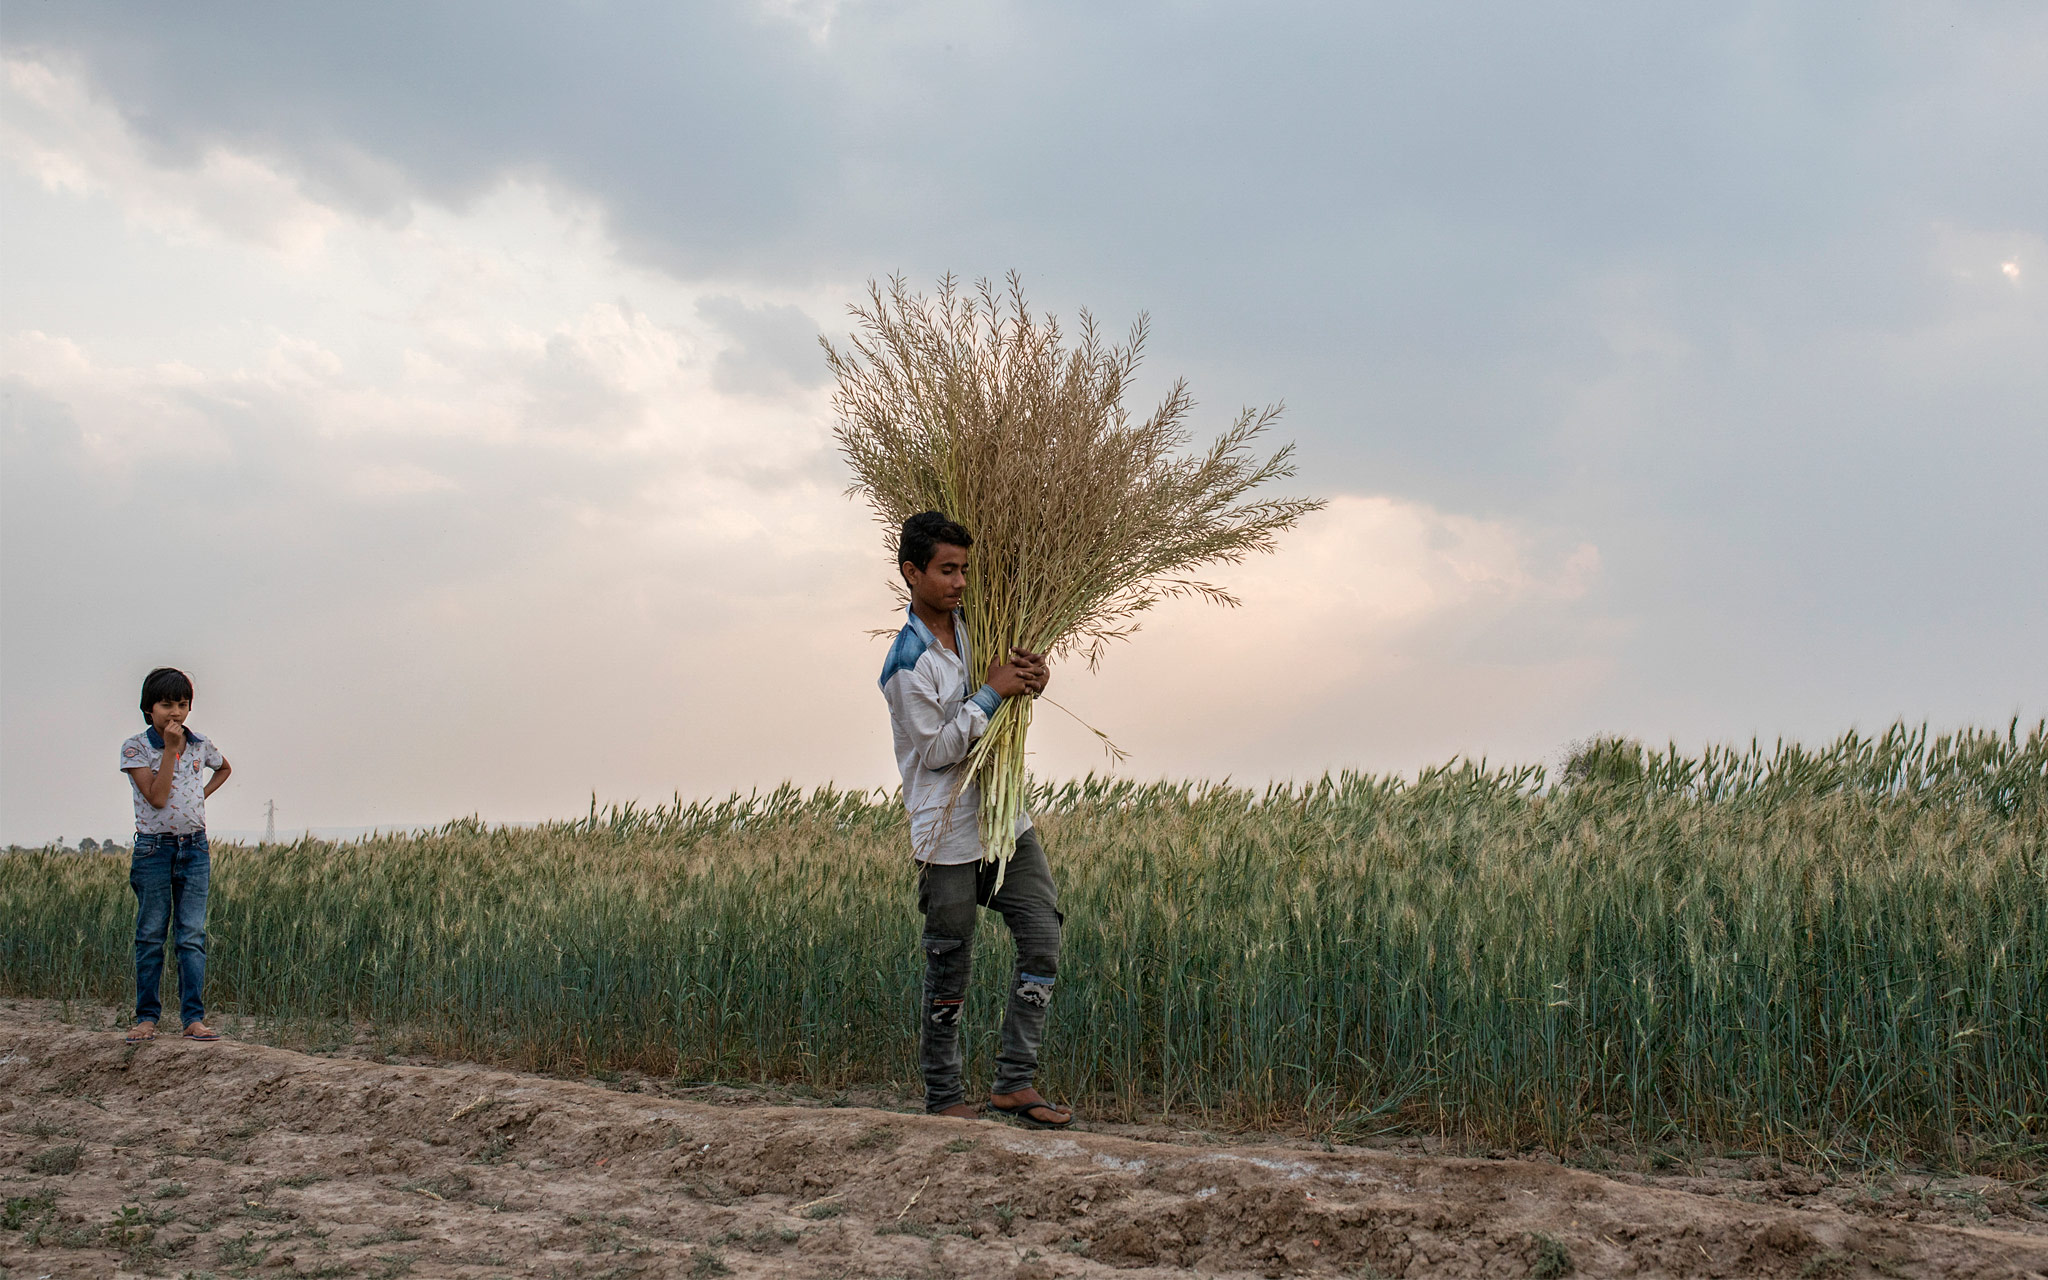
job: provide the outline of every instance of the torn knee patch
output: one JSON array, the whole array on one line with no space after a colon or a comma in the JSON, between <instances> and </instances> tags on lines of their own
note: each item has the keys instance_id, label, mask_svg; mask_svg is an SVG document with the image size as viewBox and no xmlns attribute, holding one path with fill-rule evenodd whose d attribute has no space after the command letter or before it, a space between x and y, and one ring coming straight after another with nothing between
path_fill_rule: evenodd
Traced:
<instances>
[{"instance_id":1,"label":"torn knee patch","mask_svg":"<svg viewBox=\"0 0 2048 1280\"><path fill-rule=\"evenodd\" d=\"M929 1019L933 1026L945 1028L958 1026L964 999L935 999L930 1002Z\"/></svg>"},{"instance_id":2,"label":"torn knee patch","mask_svg":"<svg viewBox=\"0 0 2048 1280\"><path fill-rule=\"evenodd\" d=\"M1048 976L1041 976L1020 972L1018 985L1015 992L1016 997L1026 1003L1042 1008L1049 1007L1056 978Z\"/></svg>"}]
</instances>

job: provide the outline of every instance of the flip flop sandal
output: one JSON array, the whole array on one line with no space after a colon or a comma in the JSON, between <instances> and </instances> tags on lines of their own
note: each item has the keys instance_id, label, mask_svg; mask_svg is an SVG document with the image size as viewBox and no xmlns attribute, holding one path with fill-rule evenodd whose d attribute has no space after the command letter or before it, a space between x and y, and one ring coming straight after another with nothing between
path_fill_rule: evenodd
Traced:
<instances>
[{"instance_id":1,"label":"flip flop sandal","mask_svg":"<svg viewBox=\"0 0 2048 1280\"><path fill-rule=\"evenodd\" d=\"M1071 1126L1074 1118L1071 1111L1044 1101L1033 1101L1005 1107L991 1102L987 1105L990 1110L1001 1113L1030 1127L1041 1129L1063 1129ZM1029 1113L1040 1109L1060 1114L1065 1118L1055 1121L1042 1120Z\"/></svg>"},{"instance_id":2,"label":"flip flop sandal","mask_svg":"<svg viewBox=\"0 0 2048 1280\"><path fill-rule=\"evenodd\" d=\"M191 1027L184 1032L184 1039L199 1042L212 1042L220 1039L219 1034L209 1029L204 1028L202 1024L193 1024L201 1029L196 1033Z\"/></svg>"},{"instance_id":3,"label":"flip flop sandal","mask_svg":"<svg viewBox=\"0 0 2048 1280\"><path fill-rule=\"evenodd\" d=\"M132 1045L153 1041L157 1036L156 1024L148 1024L147 1029L139 1025L129 1031L125 1037L125 1042Z\"/></svg>"}]
</instances>

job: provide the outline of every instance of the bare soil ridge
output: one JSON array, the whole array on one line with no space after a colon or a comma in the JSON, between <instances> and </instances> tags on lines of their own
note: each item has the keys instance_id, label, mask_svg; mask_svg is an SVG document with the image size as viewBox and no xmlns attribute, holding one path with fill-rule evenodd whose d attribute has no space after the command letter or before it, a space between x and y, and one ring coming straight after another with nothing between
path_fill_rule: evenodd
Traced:
<instances>
[{"instance_id":1,"label":"bare soil ridge","mask_svg":"<svg viewBox=\"0 0 2048 1280\"><path fill-rule=\"evenodd\" d=\"M408 1066L314 1056L229 1040L202 1046L167 1038L130 1050L117 1032L76 1030L24 1010L0 1015L0 1276L216 1275L792 1277L1289 1275L1412 1276L2048 1276L2048 1214L2008 1187L1980 1227L1913 1221L1903 1201L1845 1209L1791 1178L1728 1184L1774 1204L1515 1160L1473 1160L1291 1145L1204 1146L1087 1132L1047 1133L869 1109L698 1104L474 1065Z\"/></svg>"}]
</instances>

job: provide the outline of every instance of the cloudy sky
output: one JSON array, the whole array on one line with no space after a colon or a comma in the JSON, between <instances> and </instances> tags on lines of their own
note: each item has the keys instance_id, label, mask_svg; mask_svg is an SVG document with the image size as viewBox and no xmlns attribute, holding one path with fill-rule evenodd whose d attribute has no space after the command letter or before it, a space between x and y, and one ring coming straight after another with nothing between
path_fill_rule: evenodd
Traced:
<instances>
[{"instance_id":1,"label":"cloudy sky","mask_svg":"<svg viewBox=\"0 0 2048 1280\"><path fill-rule=\"evenodd\" d=\"M1065 672L1053 693L1128 748L1132 774L1267 779L1352 767L1405 772L1459 754L1537 761L1602 730L1686 744L2048 715L2048 12L2036 4L1009 4L776 0L703 4L8 5L0 86L0 462L0 839L116 835L128 822L115 756L148 666L182 665L200 686L194 720L237 765L210 818L216 831L257 830L271 798L286 829L560 816L600 800L693 796L779 782L893 783L873 628L892 625L881 535L844 490L816 333L837 332L867 278L1021 273L1043 308L1154 322L1149 387L1188 376L1212 431L1243 405L1285 399L1302 466L1291 490L1332 499L1278 554L1227 574L1247 607L1166 609L1095 676ZM1053 713L1033 733L1041 774L1101 767L1087 732Z\"/></svg>"}]
</instances>

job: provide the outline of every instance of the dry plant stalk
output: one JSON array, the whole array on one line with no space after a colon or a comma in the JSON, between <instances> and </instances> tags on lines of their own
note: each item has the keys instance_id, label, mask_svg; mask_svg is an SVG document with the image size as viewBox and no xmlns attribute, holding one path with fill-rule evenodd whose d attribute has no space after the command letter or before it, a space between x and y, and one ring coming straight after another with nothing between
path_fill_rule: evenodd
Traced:
<instances>
[{"instance_id":1,"label":"dry plant stalk","mask_svg":"<svg viewBox=\"0 0 2048 1280\"><path fill-rule=\"evenodd\" d=\"M856 477L850 491L864 496L885 528L890 550L904 518L936 509L965 524L976 540L964 606L972 652L984 661L1017 648L1098 662L1107 644L1135 633L1144 612L1164 598L1190 596L1235 606L1228 591L1187 575L1204 566L1273 550L1275 536L1323 503L1311 500L1252 500L1253 489L1292 473L1290 444L1261 460L1253 445L1279 415L1279 405L1244 412L1204 450L1191 452L1186 421L1196 402L1178 379L1149 417L1134 422L1121 401L1143 355L1149 321L1142 313L1122 346L1106 344L1090 314L1081 312L1078 345L1067 347L1057 318L1033 315L1014 272L1000 291L985 279L968 291L947 275L932 299L910 292L901 276L870 285L866 302L849 308L857 327L846 352L821 338L836 386L837 437ZM1007 862L1026 796L1025 739L1031 716L1030 698L1006 698L961 772L960 787L979 784L983 856Z\"/></svg>"}]
</instances>

